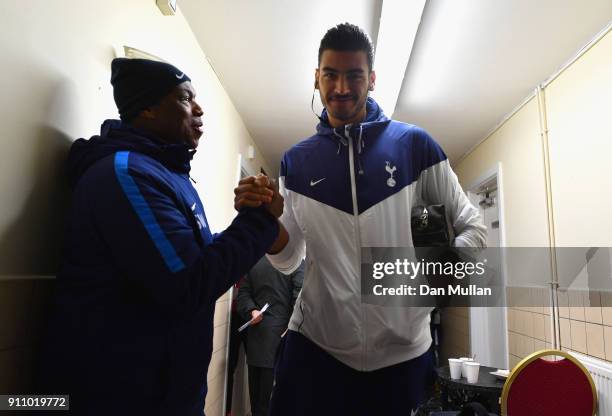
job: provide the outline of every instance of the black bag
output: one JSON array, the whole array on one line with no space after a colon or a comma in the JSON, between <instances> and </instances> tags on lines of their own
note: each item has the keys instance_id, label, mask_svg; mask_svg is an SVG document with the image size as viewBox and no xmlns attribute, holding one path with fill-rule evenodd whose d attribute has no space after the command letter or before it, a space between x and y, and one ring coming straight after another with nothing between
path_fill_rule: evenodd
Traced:
<instances>
[{"instance_id":1,"label":"black bag","mask_svg":"<svg viewBox=\"0 0 612 416\"><path fill-rule=\"evenodd\" d=\"M411 215L411 228L416 257L427 261L444 263L449 262L457 262L458 258L452 247L452 243L454 238L454 230L447 219L446 212L444 205L418 205L412 208ZM446 288L449 280L446 278L434 275L426 275L427 284L434 289ZM451 305L451 296L447 294L441 295L435 295L436 306L441 308Z\"/></svg>"},{"instance_id":2,"label":"black bag","mask_svg":"<svg viewBox=\"0 0 612 416\"><path fill-rule=\"evenodd\" d=\"M420 205L412 208L411 215L411 224L413 243L414 247L450 247L454 237L454 232L452 227L448 222L444 205Z\"/></svg>"}]
</instances>

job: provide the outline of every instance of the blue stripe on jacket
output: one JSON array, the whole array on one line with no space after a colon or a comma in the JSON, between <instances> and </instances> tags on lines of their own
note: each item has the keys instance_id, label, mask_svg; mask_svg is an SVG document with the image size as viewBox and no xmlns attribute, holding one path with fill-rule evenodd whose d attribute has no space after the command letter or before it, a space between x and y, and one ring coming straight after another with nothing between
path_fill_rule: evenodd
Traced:
<instances>
[{"instance_id":1,"label":"blue stripe on jacket","mask_svg":"<svg viewBox=\"0 0 612 416\"><path fill-rule=\"evenodd\" d=\"M151 209L145 200L132 177L129 174L128 169L129 151L122 151L116 153L114 161L115 170L118 180L130 203L133 207L148 233L161 255L170 271L175 272L182 270L185 266L183 262L178 256L173 246L168 240L166 236L157 222Z\"/></svg>"}]
</instances>

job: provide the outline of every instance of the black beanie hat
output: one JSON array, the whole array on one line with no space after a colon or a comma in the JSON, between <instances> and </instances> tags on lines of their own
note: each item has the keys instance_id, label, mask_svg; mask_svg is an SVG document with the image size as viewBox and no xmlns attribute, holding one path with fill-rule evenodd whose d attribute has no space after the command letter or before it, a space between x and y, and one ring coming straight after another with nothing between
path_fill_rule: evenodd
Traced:
<instances>
[{"instance_id":1,"label":"black beanie hat","mask_svg":"<svg viewBox=\"0 0 612 416\"><path fill-rule=\"evenodd\" d=\"M129 121L136 117L141 111L160 102L175 86L190 80L188 76L172 65L167 63L144 59L117 58L112 61L111 68L111 83L113 87L113 93L120 117L124 121Z\"/></svg>"}]
</instances>

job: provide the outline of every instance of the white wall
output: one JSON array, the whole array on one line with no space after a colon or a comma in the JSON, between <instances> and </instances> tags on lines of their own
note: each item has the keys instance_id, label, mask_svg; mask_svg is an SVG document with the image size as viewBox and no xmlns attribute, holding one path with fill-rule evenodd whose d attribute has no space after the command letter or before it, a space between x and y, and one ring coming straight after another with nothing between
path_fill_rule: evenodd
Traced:
<instances>
[{"instance_id":1,"label":"white wall","mask_svg":"<svg viewBox=\"0 0 612 416\"><path fill-rule=\"evenodd\" d=\"M141 49L170 61L190 76L204 110L205 133L194 161L192 175L197 181L196 186L203 200L213 230L222 230L234 218L233 197L238 152L246 153L247 145L254 144L239 115L213 72L180 11L175 17L162 16L152 0L58 0L29 0L25 1L1 1L0 6L0 52L2 67L0 103L0 197L2 204L0 211L0 392L26 391L31 382L31 366L52 282L40 277L55 275L68 197L63 174L63 163L72 140L97 134L104 118L117 118L110 82L110 63L115 45L128 45ZM215 320L215 351L211 365L211 382L206 414L221 415L225 348L227 300L224 296L216 307L219 313ZM273 172L256 151L256 160L244 162L256 173L262 165L268 172Z\"/></svg>"}]
</instances>

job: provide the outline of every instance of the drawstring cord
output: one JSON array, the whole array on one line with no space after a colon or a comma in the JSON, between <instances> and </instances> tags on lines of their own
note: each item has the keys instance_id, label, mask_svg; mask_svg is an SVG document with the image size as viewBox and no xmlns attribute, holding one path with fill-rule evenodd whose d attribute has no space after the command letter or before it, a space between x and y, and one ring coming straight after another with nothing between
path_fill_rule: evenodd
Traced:
<instances>
[{"instance_id":1,"label":"drawstring cord","mask_svg":"<svg viewBox=\"0 0 612 416\"><path fill-rule=\"evenodd\" d=\"M343 136L338 133L337 133L335 129L333 129L333 134L339 138L338 145L337 154L340 154L340 146L342 143L345 147L348 146L348 142L347 141Z\"/></svg>"},{"instance_id":2,"label":"drawstring cord","mask_svg":"<svg viewBox=\"0 0 612 416\"><path fill-rule=\"evenodd\" d=\"M360 126L358 140L357 144L358 146L358 154L361 154L361 151L364 146L364 142L362 140L363 131L363 127L360 123Z\"/></svg>"},{"instance_id":3,"label":"drawstring cord","mask_svg":"<svg viewBox=\"0 0 612 416\"><path fill-rule=\"evenodd\" d=\"M363 125L360 123L358 139L357 141L358 159L358 169L359 167L358 174L363 176L364 172L360 156L362 152L362 150L365 146L365 142L363 139ZM333 130L334 135L338 137L338 143L337 154L340 154L341 144L348 147L348 142L345 137L340 134L334 129Z\"/></svg>"},{"instance_id":4,"label":"drawstring cord","mask_svg":"<svg viewBox=\"0 0 612 416\"><path fill-rule=\"evenodd\" d=\"M362 167L361 158L360 156L363 148L365 145L364 141L362 140L363 132L363 126L364 125L360 124L359 133L357 144L358 150L358 159L359 175L363 175L364 171Z\"/></svg>"}]
</instances>

